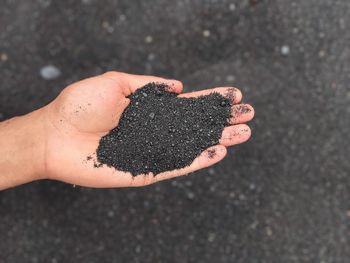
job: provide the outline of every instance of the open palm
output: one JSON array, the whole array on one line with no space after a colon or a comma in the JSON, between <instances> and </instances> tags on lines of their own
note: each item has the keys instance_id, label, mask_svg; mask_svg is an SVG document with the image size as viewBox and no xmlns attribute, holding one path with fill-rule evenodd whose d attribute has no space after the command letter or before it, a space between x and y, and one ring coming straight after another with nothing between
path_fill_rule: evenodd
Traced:
<instances>
[{"instance_id":1,"label":"open palm","mask_svg":"<svg viewBox=\"0 0 350 263\"><path fill-rule=\"evenodd\" d=\"M154 176L153 174L133 176L129 173L120 171L106 166L97 167L96 152L100 139L111 130L116 127L123 112L130 102L127 96L137 89L151 82L158 82L167 84L173 92L182 93L182 84L178 81L149 76L132 75L118 72L109 72L102 75L80 81L69 86L51 103L45 109L47 122L45 155L46 173L49 178L83 186L96 187L112 187L141 186L177 176L181 176L217 163L226 156L226 147L246 141L250 136L250 128L243 123L252 119L254 115L254 109L249 105L238 104L242 97L241 93L238 89L227 87L182 94L178 96L187 97L205 95L215 91L227 96L229 93L232 100L234 116L230 121L232 125L224 129L219 145L211 147L196 158L190 166L177 170L165 172ZM217 154L213 157L208 155L208 150L214 150Z\"/></svg>"}]
</instances>

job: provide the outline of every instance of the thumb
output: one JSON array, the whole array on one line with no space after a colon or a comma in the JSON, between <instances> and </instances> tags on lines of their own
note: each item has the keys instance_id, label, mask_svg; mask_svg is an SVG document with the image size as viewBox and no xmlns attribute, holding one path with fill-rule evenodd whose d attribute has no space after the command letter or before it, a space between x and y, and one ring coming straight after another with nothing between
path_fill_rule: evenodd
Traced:
<instances>
[{"instance_id":1,"label":"thumb","mask_svg":"<svg viewBox=\"0 0 350 263\"><path fill-rule=\"evenodd\" d=\"M110 71L102 75L102 77L108 78L117 82L122 87L124 87L124 92L126 96L127 96L134 92L145 85L152 82L165 84L169 87L169 91L177 93L181 93L183 89L183 85L181 81L171 79L167 79L159 77L144 75L136 75L119 72L114 71Z\"/></svg>"}]
</instances>

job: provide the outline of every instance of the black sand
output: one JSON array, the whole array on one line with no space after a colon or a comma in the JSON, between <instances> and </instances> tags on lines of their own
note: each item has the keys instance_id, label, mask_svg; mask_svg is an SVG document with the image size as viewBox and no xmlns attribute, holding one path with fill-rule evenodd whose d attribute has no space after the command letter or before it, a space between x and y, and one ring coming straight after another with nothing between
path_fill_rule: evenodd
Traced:
<instances>
[{"instance_id":1,"label":"black sand","mask_svg":"<svg viewBox=\"0 0 350 263\"><path fill-rule=\"evenodd\" d=\"M167 92L167 87L161 84L150 83L128 97L131 101L121 118L118 126L101 139L97 151L97 157L99 162L123 171L131 172L134 176L151 172L155 174L185 167L191 164L196 157L204 150L211 146L218 144L224 127L228 125L228 120L231 114L231 101L218 93L214 93L196 98L179 98L176 93ZM214 151L210 151L207 156L212 159L215 155Z\"/></svg>"}]
</instances>

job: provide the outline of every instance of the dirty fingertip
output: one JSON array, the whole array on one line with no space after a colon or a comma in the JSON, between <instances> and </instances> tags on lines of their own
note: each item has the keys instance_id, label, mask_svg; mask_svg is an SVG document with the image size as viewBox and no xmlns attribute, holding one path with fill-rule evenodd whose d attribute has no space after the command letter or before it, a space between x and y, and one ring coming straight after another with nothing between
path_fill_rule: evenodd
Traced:
<instances>
[{"instance_id":1,"label":"dirty fingertip","mask_svg":"<svg viewBox=\"0 0 350 263\"><path fill-rule=\"evenodd\" d=\"M231 102L231 103L235 104L239 103L242 99L242 92L237 88L233 87L229 87L225 93L225 97L229 99Z\"/></svg>"},{"instance_id":2,"label":"dirty fingertip","mask_svg":"<svg viewBox=\"0 0 350 263\"><path fill-rule=\"evenodd\" d=\"M165 84L167 86L166 90L170 92L179 93L181 93L183 89L183 85L181 81L173 79L164 79L161 84Z\"/></svg>"},{"instance_id":3,"label":"dirty fingertip","mask_svg":"<svg viewBox=\"0 0 350 263\"><path fill-rule=\"evenodd\" d=\"M204 168L212 165L220 161L226 156L227 152L227 150L225 146L219 145L215 145L217 146L213 146L205 150L201 155L202 159L200 163L201 167Z\"/></svg>"}]
</instances>

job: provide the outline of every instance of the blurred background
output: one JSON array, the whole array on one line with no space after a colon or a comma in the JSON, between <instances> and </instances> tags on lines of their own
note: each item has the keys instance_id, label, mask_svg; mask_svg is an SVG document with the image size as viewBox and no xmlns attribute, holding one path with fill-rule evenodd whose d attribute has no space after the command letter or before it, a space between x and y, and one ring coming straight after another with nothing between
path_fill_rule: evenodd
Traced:
<instances>
[{"instance_id":1,"label":"blurred background","mask_svg":"<svg viewBox=\"0 0 350 263\"><path fill-rule=\"evenodd\" d=\"M248 143L232 148L225 160L213 167L191 175L140 189L85 189L56 182L41 181L0 193L0 262L223 262L266 263L277 262L349 262L350 252L350 139L350 0L281 0L277 1L259 0L180 0L176 1L82 0L0 0L0 120L27 113L48 103L69 83L110 70L157 75L182 80L187 91L219 86L235 86L242 89L245 102L253 104L256 109L256 118L251 124L254 136Z\"/></svg>"}]
</instances>

